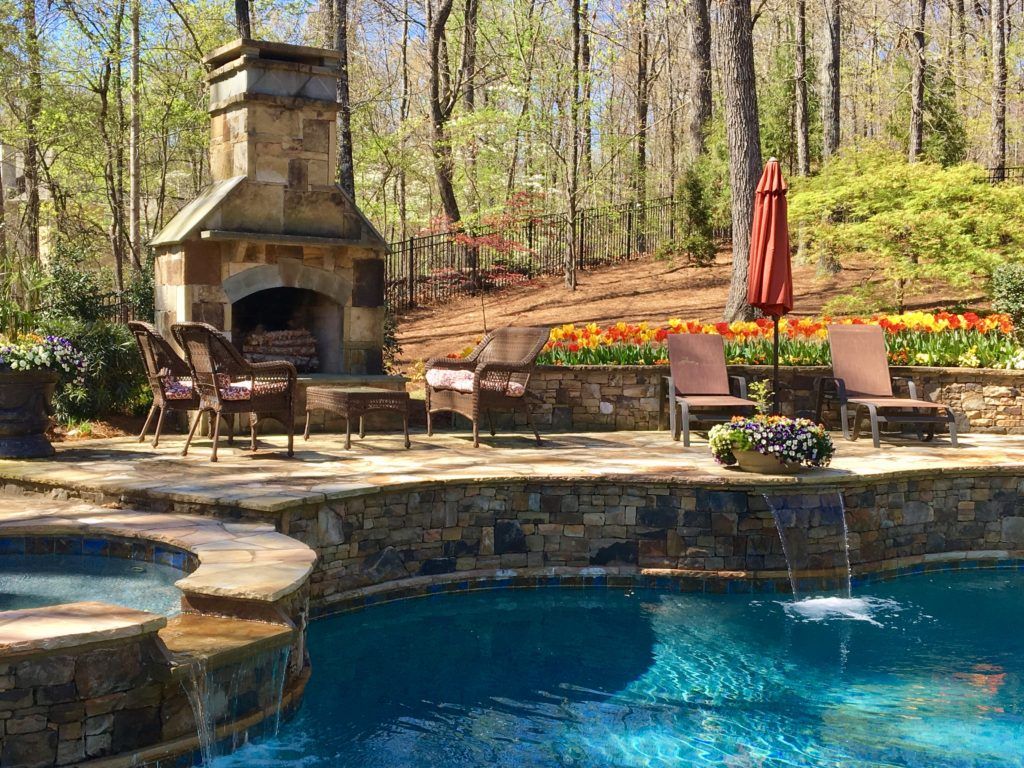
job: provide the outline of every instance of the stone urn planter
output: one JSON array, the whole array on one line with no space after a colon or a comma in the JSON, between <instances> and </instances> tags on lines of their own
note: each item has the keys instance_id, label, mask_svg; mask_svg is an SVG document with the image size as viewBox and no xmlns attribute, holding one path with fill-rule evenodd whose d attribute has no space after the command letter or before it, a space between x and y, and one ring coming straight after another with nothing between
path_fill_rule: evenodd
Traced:
<instances>
[{"instance_id":1,"label":"stone urn planter","mask_svg":"<svg viewBox=\"0 0 1024 768\"><path fill-rule=\"evenodd\" d=\"M767 455L751 450L735 450L736 466L742 471L760 474L792 475L806 472L811 468L801 464L789 464L782 462L772 455Z\"/></svg>"},{"instance_id":2,"label":"stone urn planter","mask_svg":"<svg viewBox=\"0 0 1024 768\"><path fill-rule=\"evenodd\" d=\"M0 459L40 458L53 455L54 450L45 435L52 411L52 398L59 378L56 372L48 370L31 370L27 371L0 371Z\"/></svg>"}]
</instances>

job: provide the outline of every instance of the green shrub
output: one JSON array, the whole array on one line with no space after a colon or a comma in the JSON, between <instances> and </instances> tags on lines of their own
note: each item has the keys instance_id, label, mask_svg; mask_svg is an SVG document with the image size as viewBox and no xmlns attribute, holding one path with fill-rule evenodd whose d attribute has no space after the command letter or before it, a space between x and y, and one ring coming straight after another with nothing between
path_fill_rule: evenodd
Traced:
<instances>
[{"instance_id":1,"label":"green shrub","mask_svg":"<svg viewBox=\"0 0 1024 768\"><path fill-rule=\"evenodd\" d=\"M848 256L868 257L880 276L887 278L878 289L877 304L901 309L922 280L939 280L951 286L964 288L988 278L995 267L1024 250L1024 186L989 184L984 168L970 163L945 167L927 160L911 164L893 150L874 142L846 148L814 177L793 180L789 207L791 231L802 227L810 250L824 249L841 263Z\"/></svg>"},{"instance_id":2,"label":"green shrub","mask_svg":"<svg viewBox=\"0 0 1024 768\"><path fill-rule=\"evenodd\" d=\"M993 310L1011 315L1016 327L1024 326L1024 263L1007 263L996 268L993 272L991 282L991 294Z\"/></svg>"},{"instance_id":3,"label":"green shrub","mask_svg":"<svg viewBox=\"0 0 1024 768\"><path fill-rule=\"evenodd\" d=\"M120 323L102 319L87 321L70 318L56 319L51 316L42 323L41 331L67 338L87 358L83 384L66 386L54 397L55 415L63 423L92 419L113 414L136 415L144 413L152 398L140 357L130 330Z\"/></svg>"},{"instance_id":4,"label":"green shrub","mask_svg":"<svg viewBox=\"0 0 1024 768\"><path fill-rule=\"evenodd\" d=\"M680 255L685 257L689 263L698 266L710 266L714 261L716 250L712 218L713 214L707 198L704 182L697 168L691 167L684 172L676 191L676 204L674 210L676 229L682 234L662 244L655 253L655 257L661 259L670 259Z\"/></svg>"}]
</instances>

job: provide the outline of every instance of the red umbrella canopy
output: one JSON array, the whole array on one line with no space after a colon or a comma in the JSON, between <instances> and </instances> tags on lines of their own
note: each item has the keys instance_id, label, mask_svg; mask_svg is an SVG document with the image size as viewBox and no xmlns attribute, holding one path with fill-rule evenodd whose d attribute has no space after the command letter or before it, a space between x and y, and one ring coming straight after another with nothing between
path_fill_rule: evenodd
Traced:
<instances>
[{"instance_id":1,"label":"red umbrella canopy","mask_svg":"<svg viewBox=\"0 0 1024 768\"><path fill-rule=\"evenodd\" d=\"M748 303L770 316L779 317L792 310L793 306L791 269L786 196L787 186L782 176L779 162L773 157L767 164L755 192L755 203L748 273Z\"/></svg>"}]
</instances>

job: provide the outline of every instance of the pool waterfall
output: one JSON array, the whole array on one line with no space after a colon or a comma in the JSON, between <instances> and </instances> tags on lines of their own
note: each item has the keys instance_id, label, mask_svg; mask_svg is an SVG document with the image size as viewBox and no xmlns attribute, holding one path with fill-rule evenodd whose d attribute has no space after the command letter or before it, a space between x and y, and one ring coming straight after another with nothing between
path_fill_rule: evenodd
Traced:
<instances>
[{"instance_id":1,"label":"pool waterfall","mask_svg":"<svg viewBox=\"0 0 1024 768\"><path fill-rule=\"evenodd\" d=\"M843 495L840 490L817 493L763 495L774 520L781 541L793 597L797 600L801 591L801 573L832 570L840 573L841 590L847 598L852 597L852 570L850 558L850 538ZM833 552L815 543L830 526L842 537L843 546L839 552Z\"/></svg>"}]
</instances>

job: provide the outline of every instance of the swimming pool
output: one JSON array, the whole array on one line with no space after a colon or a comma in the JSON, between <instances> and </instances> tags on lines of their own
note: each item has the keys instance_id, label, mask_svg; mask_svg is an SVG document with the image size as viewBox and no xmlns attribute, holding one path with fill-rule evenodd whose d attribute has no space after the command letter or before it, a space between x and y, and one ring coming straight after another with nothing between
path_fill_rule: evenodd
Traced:
<instances>
[{"instance_id":1,"label":"swimming pool","mask_svg":"<svg viewBox=\"0 0 1024 768\"><path fill-rule=\"evenodd\" d=\"M0 611L47 606L82 601L99 601L160 614L172 615L180 610L181 593L173 584L184 576L181 570L163 564L99 556L60 554L17 555L0 555Z\"/></svg>"},{"instance_id":2,"label":"swimming pool","mask_svg":"<svg viewBox=\"0 0 1024 768\"><path fill-rule=\"evenodd\" d=\"M300 713L273 738L221 759L218 766L262 766L431 768L557 766L725 766L732 768L798 766L967 766L989 768L1024 765L1024 573L996 570L921 575L864 587L852 602L819 599L794 603L788 596L698 595L606 590L509 590L449 595L393 603L316 622L309 628L313 675Z\"/></svg>"}]
</instances>

